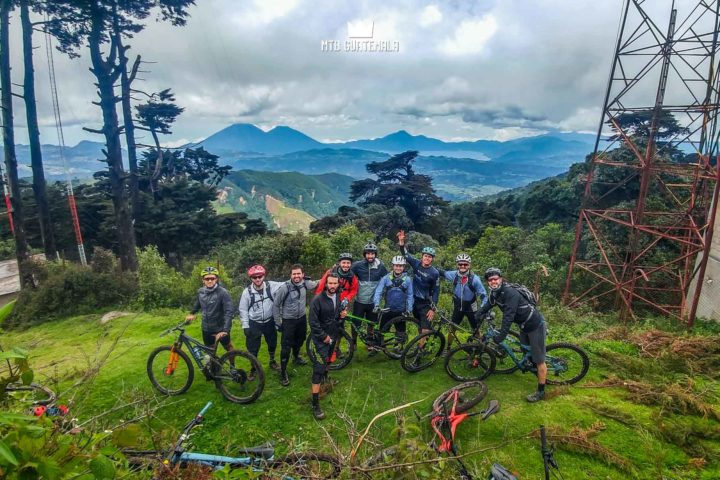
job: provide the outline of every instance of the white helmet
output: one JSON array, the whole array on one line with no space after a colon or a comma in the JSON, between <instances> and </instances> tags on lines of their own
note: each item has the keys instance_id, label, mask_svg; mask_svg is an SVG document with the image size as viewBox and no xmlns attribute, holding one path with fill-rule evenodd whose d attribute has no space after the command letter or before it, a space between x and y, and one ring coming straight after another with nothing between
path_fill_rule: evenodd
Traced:
<instances>
[{"instance_id":1,"label":"white helmet","mask_svg":"<svg viewBox=\"0 0 720 480\"><path fill-rule=\"evenodd\" d=\"M471 256L465 253L461 253L456 256L456 263L466 262L467 263L471 263Z\"/></svg>"},{"instance_id":2,"label":"white helmet","mask_svg":"<svg viewBox=\"0 0 720 480\"><path fill-rule=\"evenodd\" d=\"M406 261L404 256L399 255L392 257L392 262L390 262L394 265L406 265Z\"/></svg>"}]
</instances>

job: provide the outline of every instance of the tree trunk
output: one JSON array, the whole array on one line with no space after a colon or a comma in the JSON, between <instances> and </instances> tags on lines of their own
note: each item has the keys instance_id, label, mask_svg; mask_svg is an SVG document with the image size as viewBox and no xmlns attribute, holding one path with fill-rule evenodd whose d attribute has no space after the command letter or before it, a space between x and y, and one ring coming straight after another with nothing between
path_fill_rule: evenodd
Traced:
<instances>
[{"instance_id":1,"label":"tree trunk","mask_svg":"<svg viewBox=\"0 0 720 480\"><path fill-rule=\"evenodd\" d=\"M11 205L13 210L14 230L16 249L16 256L20 274L21 288L34 286L32 276L28 270L27 261L29 257L29 249L24 228L24 216L18 179L17 162L15 150L11 80L9 41L9 22L10 2L2 2L0 9L0 87L2 91L0 97L0 106L2 114L4 153L8 184L11 192Z\"/></svg>"},{"instance_id":2,"label":"tree trunk","mask_svg":"<svg viewBox=\"0 0 720 480\"><path fill-rule=\"evenodd\" d=\"M33 175L33 189L38 211L41 236L46 257L53 260L56 256L56 246L47 198L46 187L40 140L35 92L35 79L33 61L32 34L33 28L30 18L28 0L23 0L20 9L22 28L24 67L24 99L25 105L31 156L31 164Z\"/></svg>"},{"instance_id":3,"label":"tree trunk","mask_svg":"<svg viewBox=\"0 0 720 480\"><path fill-rule=\"evenodd\" d=\"M115 32L119 51L121 70L121 101L126 142L128 151L130 198L131 203L133 220L136 221L139 217L139 190L137 156L137 149L134 136L135 128L132 116L131 97L131 85L137 73L140 63L140 55L137 56L129 74L127 69L128 61L126 54L126 49L122 44L119 32Z\"/></svg>"},{"instance_id":4,"label":"tree trunk","mask_svg":"<svg viewBox=\"0 0 720 480\"><path fill-rule=\"evenodd\" d=\"M114 84L119 76L119 71L115 62L118 45L112 40L107 60L103 59L101 51L101 42L102 20L97 14L93 16L89 41L89 46L92 64L92 71L97 80L98 93L103 117L103 125L102 129L106 142L106 161L108 165L117 232L118 245L121 268L126 271L137 271L138 267L137 258L135 250L135 237L133 223L130 211L126 186L126 175L123 169L119 122L115 104L117 100L114 89Z\"/></svg>"}]
</instances>

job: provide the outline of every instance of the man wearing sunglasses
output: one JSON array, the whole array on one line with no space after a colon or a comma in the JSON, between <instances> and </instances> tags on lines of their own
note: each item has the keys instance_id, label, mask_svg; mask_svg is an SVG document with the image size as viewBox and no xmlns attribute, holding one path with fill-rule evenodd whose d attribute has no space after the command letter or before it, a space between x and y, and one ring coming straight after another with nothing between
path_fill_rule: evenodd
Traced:
<instances>
[{"instance_id":1,"label":"man wearing sunglasses","mask_svg":"<svg viewBox=\"0 0 720 480\"><path fill-rule=\"evenodd\" d=\"M490 289L491 293L487 303L477 312L477 318L482 319L495 306L500 307L503 313L502 325L499 331L492 337L492 341L499 344L506 338L513 322L520 325L520 340L522 344L531 346L532 361L537 365L538 386L536 391L525 398L528 402L532 403L542 400L545 394L545 386L547 374L547 367L545 362L546 350L545 344L547 331L543 315L521 293L518 289L504 282L501 270L493 267L487 269L484 276Z\"/></svg>"},{"instance_id":2,"label":"man wearing sunglasses","mask_svg":"<svg viewBox=\"0 0 720 480\"><path fill-rule=\"evenodd\" d=\"M247 271L252 283L242 292L239 304L239 310L241 322L246 339L246 347L249 352L256 357L258 356L263 336L267 344L269 359L269 366L271 370L280 371L280 367L274 358L277 347L277 328L279 328L274 319L274 297L284 282L265 281L266 269L261 265L254 265Z\"/></svg>"},{"instance_id":3,"label":"man wearing sunglasses","mask_svg":"<svg viewBox=\"0 0 720 480\"><path fill-rule=\"evenodd\" d=\"M480 305L484 305L487 298L487 293L480 279L470 270L471 260L471 256L465 253L461 253L456 256L457 271L446 271L442 269L438 269L442 278L453 283L453 311L451 320L455 325L459 325L465 317L467 318L474 333L478 327L478 322L475 315L479 308L478 301L478 296L480 301ZM451 347L452 337L448 337L448 343L447 350L449 351Z\"/></svg>"},{"instance_id":4,"label":"man wearing sunglasses","mask_svg":"<svg viewBox=\"0 0 720 480\"><path fill-rule=\"evenodd\" d=\"M234 349L230 337L230 332L234 315L234 310L231 297L228 291L218 284L219 272L217 268L210 266L203 269L201 273L203 285L198 291L197 299L191 313L187 315L185 320L189 323L195 320L197 312L202 311L202 322L201 326L203 341L206 346L212 346L217 342L221 343L227 351Z\"/></svg>"}]
</instances>

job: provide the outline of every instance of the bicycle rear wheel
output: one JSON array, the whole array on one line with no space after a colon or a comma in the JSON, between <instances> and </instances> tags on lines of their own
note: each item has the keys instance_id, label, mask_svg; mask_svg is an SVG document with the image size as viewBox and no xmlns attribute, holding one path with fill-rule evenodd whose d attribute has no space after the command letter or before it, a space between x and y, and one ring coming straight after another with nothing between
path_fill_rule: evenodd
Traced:
<instances>
[{"instance_id":1,"label":"bicycle rear wheel","mask_svg":"<svg viewBox=\"0 0 720 480\"><path fill-rule=\"evenodd\" d=\"M49 388L37 383L31 383L27 385L20 383L11 383L5 386L6 397L14 402L22 403L34 406L45 406L54 403L56 399L56 394Z\"/></svg>"},{"instance_id":2,"label":"bicycle rear wheel","mask_svg":"<svg viewBox=\"0 0 720 480\"><path fill-rule=\"evenodd\" d=\"M459 346L450 351L445 361L445 369L449 376L458 381L475 381L484 379L492 373L496 366L495 354L483 343L468 343Z\"/></svg>"},{"instance_id":3,"label":"bicycle rear wheel","mask_svg":"<svg viewBox=\"0 0 720 480\"><path fill-rule=\"evenodd\" d=\"M433 411L450 411L454 402L454 393L458 391L458 399L455 408L455 413L462 413L477 405L488 394L488 389L485 383L480 381L470 381L458 385L444 392L436 398L433 404Z\"/></svg>"},{"instance_id":4,"label":"bicycle rear wheel","mask_svg":"<svg viewBox=\"0 0 720 480\"><path fill-rule=\"evenodd\" d=\"M562 342L547 345L546 351L547 379L547 384L560 385L574 384L583 378L588 372L590 362L588 356L582 349L575 345Z\"/></svg>"},{"instance_id":5,"label":"bicycle rear wheel","mask_svg":"<svg viewBox=\"0 0 720 480\"><path fill-rule=\"evenodd\" d=\"M335 361L328 364L328 370L339 370L345 367L349 364L353 357L355 349L355 345L350 334L343 329L340 333L340 337L335 343ZM311 336L308 336L306 343L306 352L310 360L315 363L323 363L325 360L318 354Z\"/></svg>"},{"instance_id":6,"label":"bicycle rear wheel","mask_svg":"<svg viewBox=\"0 0 720 480\"><path fill-rule=\"evenodd\" d=\"M154 450L121 450L121 452L128 462L129 471L134 472L152 469L162 465L162 461L164 457L164 453Z\"/></svg>"},{"instance_id":7,"label":"bicycle rear wheel","mask_svg":"<svg viewBox=\"0 0 720 480\"><path fill-rule=\"evenodd\" d=\"M149 378L153 386L160 392L165 395L178 395L187 391L192 384L194 377L194 368L190 359L186 353L173 345L174 346L162 346L155 349L148 358L146 370Z\"/></svg>"},{"instance_id":8,"label":"bicycle rear wheel","mask_svg":"<svg viewBox=\"0 0 720 480\"><path fill-rule=\"evenodd\" d=\"M444 349L445 339L441 333L436 331L430 331L415 337L407 344L401 356L400 361L402 368L411 373L417 372L428 368L433 365Z\"/></svg>"},{"instance_id":9,"label":"bicycle rear wheel","mask_svg":"<svg viewBox=\"0 0 720 480\"><path fill-rule=\"evenodd\" d=\"M382 350L389 358L397 360L401 358L404 349L409 339L416 337L420 332L419 322L415 319L411 317L398 316L393 318L384 325L380 331L382 338L380 346ZM398 332L398 326L401 330L404 323L405 332Z\"/></svg>"},{"instance_id":10,"label":"bicycle rear wheel","mask_svg":"<svg viewBox=\"0 0 720 480\"><path fill-rule=\"evenodd\" d=\"M265 380L264 371L258 360L250 353L239 350L231 350L223 355L219 360L211 358L210 363L216 386L226 399L234 403L245 404L254 402L261 394L264 388Z\"/></svg>"},{"instance_id":11,"label":"bicycle rear wheel","mask_svg":"<svg viewBox=\"0 0 720 480\"><path fill-rule=\"evenodd\" d=\"M264 478L322 479L335 478L340 474L340 464L338 458L332 455L314 452L301 452L299 453L290 453L271 462L268 466L273 471L273 475ZM284 475L278 478L277 474Z\"/></svg>"}]
</instances>

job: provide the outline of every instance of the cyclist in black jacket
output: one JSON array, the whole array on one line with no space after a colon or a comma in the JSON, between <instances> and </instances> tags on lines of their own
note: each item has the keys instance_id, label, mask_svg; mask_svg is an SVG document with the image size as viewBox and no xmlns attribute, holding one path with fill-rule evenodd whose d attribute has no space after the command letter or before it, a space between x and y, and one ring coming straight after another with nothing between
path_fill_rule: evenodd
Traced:
<instances>
[{"instance_id":1,"label":"cyclist in black jacket","mask_svg":"<svg viewBox=\"0 0 720 480\"><path fill-rule=\"evenodd\" d=\"M217 342L221 343L227 351L235 349L230 338L230 332L234 315L234 308L231 297L228 291L218 284L219 278L219 272L217 268L210 266L203 269L201 273L204 286L199 289L197 298L194 307L185 319L188 323L195 320L197 312L202 311L202 328L203 343L207 346L212 346Z\"/></svg>"},{"instance_id":2,"label":"cyclist in black jacket","mask_svg":"<svg viewBox=\"0 0 720 480\"><path fill-rule=\"evenodd\" d=\"M541 313L520 294L518 290L508 285L503 281L502 272L497 268L492 267L487 269L484 275L490 289L490 295L487 302L477 311L476 318L480 323L493 306L499 306L504 314L501 328L491 339L499 344L506 338L513 322L520 325L520 342L531 347L532 360L537 366L538 387L536 391L526 397L527 401L532 403L544 399L547 368L545 361L545 340L547 333L544 318Z\"/></svg>"},{"instance_id":3,"label":"cyclist in black jacket","mask_svg":"<svg viewBox=\"0 0 720 480\"><path fill-rule=\"evenodd\" d=\"M318 357L313 364L312 384L311 388L312 398L312 410L314 418L319 420L326 417L320 406L319 401L320 383L327 380L327 363L332 351L332 346L338 339L343 319L348 313L343 306L338 293L339 281L338 275L334 273L329 273L326 278L324 291L313 298L309 308L309 320L311 335Z\"/></svg>"}]
</instances>

